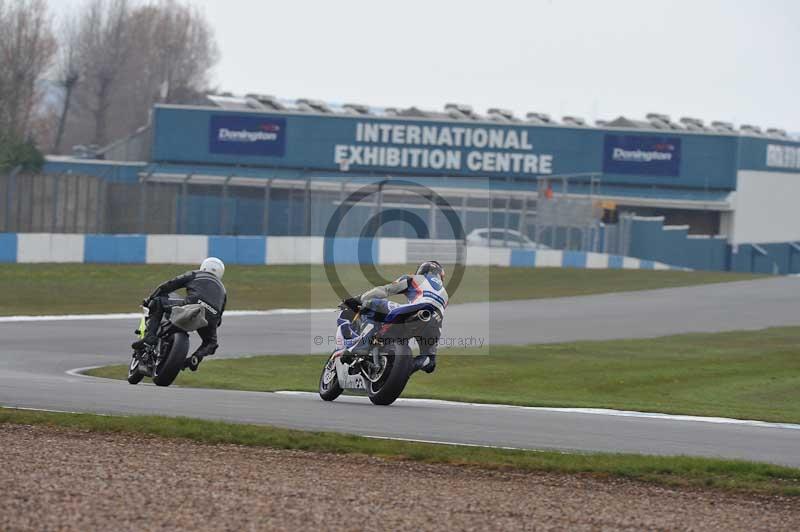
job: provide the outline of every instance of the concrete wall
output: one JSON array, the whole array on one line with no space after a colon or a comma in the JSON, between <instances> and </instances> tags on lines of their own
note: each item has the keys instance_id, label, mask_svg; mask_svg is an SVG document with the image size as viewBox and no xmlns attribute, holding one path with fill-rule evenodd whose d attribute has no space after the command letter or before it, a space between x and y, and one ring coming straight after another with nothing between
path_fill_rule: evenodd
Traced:
<instances>
[{"instance_id":1,"label":"concrete wall","mask_svg":"<svg viewBox=\"0 0 800 532\"><path fill-rule=\"evenodd\" d=\"M324 264L326 244L331 262L337 264L355 264L371 261L380 264L404 264L412 260L407 253L408 243L406 239L394 238L369 239L339 238L328 241L321 237L247 237L180 235L142 235L66 234L33 233L27 234L0 233L0 262L10 263L65 262L88 263L147 264L199 264L206 256L215 256L230 264ZM554 250L514 250L505 248L466 247L466 265L484 266L545 267L635 269L676 269L661 262L607 254ZM432 250L427 256L435 257L441 241L432 241Z\"/></svg>"}]
</instances>

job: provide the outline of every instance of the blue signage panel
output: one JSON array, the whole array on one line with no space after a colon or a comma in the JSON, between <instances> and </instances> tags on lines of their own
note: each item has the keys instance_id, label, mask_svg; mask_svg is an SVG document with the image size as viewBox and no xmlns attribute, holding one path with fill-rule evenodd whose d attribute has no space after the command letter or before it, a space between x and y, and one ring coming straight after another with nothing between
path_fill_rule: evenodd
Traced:
<instances>
[{"instance_id":1,"label":"blue signage panel","mask_svg":"<svg viewBox=\"0 0 800 532\"><path fill-rule=\"evenodd\" d=\"M790 173L800 173L800 143L781 139L764 138L742 137L740 141L739 158L739 169Z\"/></svg>"},{"instance_id":2,"label":"blue signage panel","mask_svg":"<svg viewBox=\"0 0 800 532\"><path fill-rule=\"evenodd\" d=\"M319 172L354 175L479 177L488 179L531 178L550 175L602 173L603 184L663 185L665 176L672 176L669 186L730 190L735 188L739 140L738 135L726 135L672 132L621 131L584 127L538 126L524 123L508 124L492 122L431 120L390 117L246 112L219 109L160 105L155 107L152 158L153 162L188 165L215 165L254 169L261 167L291 172ZM768 161L783 168L792 162L791 154L771 148L759 145L757 149L741 152L742 158L751 151L759 164Z\"/></svg>"},{"instance_id":3,"label":"blue signage panel","mask_svg":"<svg viewBox=\"0 0 800 532\"><path fill-rule=\"evenodd\" d=\"M256 156L273 156L284 157L286 142L286 122L285 118L232 115L212 115L210 119L209 136L209 152L214 153Z\"/></svg>"},{"instance_id":4,"label":"blue signage panel","mask_svg":"<svg viewBox=\"0 0 800 532\"><path fill-rule=\"evenodd\" d=\"M677 137L669 137L618 135L606 134L604 140L603 172L613 174L628 174L678 177L680 175L681 139Z\"/></svg>"}]
</instances>

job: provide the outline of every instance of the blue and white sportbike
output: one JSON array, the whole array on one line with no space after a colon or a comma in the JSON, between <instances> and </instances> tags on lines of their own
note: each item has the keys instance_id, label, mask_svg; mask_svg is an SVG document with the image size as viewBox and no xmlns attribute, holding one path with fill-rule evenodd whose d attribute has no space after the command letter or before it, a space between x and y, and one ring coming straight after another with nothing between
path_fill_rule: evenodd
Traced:
<instances>
[{"instance_id":1,"label":"blue and white sportbike","mask_svg":"<svg viewBox=\"0 0 800 532\"><path fill-rule=\"evenodd\" d=\"M432 260L421 263L414 275L402 275L392 283L372 288L358 297L346 299L341 303L336 336L336 348L328 360L320 378L319 393L323 400L333 401L345 390L366 393L375 405L390 405L400 396L412 372L420 370L430 374L435 370L437 346L440 338L443 318L449 297L444 284L445 270L438 261ZM420 348L420 355L413 359L409 343L413 338ZM401 304L391 301L390 297L405 297L407 303Z\"/></svg>"}]
</instances>

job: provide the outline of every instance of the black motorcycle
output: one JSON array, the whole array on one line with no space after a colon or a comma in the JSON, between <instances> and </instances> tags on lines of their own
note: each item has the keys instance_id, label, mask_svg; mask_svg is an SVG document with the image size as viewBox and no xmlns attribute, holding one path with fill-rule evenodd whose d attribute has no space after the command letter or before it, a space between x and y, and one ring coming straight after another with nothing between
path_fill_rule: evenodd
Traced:
<instances>
[{"instance_id":1,"label":"black motorcycle","mask_svg":"<svg viewBox=\"0 0 800 532\"><path fill-rule=\"evenodd\" d=\"M191 363L196 367L200 360L187 360L187 355L189 351L189 332L205 326L205 310L201 305L187 305L170 307L165 311L158 329L157 336L158 340L155 346L146 345L141 349L134 350L129 366L127 379L130 384L137 384L142 381L144 377L151 377L154 384L158 386L168 386L173 383L180 372ZM143 315L140 320L139 326L135 332L140 338L144 338L149 309L143 305Z\"/></svg>"}]
</instances>

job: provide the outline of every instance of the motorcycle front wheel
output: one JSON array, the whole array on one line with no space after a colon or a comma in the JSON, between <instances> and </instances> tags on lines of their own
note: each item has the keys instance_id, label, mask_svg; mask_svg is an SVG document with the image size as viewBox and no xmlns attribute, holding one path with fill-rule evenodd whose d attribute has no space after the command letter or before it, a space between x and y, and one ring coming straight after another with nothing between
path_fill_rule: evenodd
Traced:
<instances>
[{"instance_id":1,"label":"motorcycle front wheel","mask_svg":"<svg viewBox=\"0 0 800 532\"><path fill-rule=\"evenodd\" d=\"M129 365L128 370L127 380L130 384L135 385L142 381L144 374L139 371L139 367L141 363L138 355L135 351L131 357L131 361Z\"/></svg>"},{"instance_id":2,"label":"motorcycle front wheel","mask_svg":"<svg viewBox=\"0 0 800 532\"><path fill-rule=\"evenodd\" d=\"M332 354L323 368L319 383L319 396L325 401L332 401L339 397L342 394L343 390L339 383L335 365L335 360Z\"/></svg>"}]
</instances>

